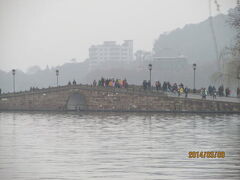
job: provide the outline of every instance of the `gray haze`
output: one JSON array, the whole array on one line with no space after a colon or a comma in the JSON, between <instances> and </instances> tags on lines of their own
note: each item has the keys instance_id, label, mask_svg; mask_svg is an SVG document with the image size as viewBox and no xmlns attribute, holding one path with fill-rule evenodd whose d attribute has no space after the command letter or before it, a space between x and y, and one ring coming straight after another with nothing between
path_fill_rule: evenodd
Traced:
<instances>
[{"instance_id":1,"label":"gray haze","mask_svg":"<svg viewBox=\"0 0 240 180\"><path fill-rule=\"evenodd\" d=\"M102 77L109 78L126 78L130 84L141 84L144 79L148 80L149 78L148 64L151 63L153 64L152 76L153 84L155 80L166 81L181 83L181 82L191 88L193 87L193 73L192 64L193 62L197 63L196 80L196 88L206 87L210 84L219 85L212 81L211 82L211 77L217 70L217 66L209 23L209 19L206 20L197 24L190 24L185 26L181 29L177 29L166 34L160 35L153 44L153 53L163 57L168 56L173 57L175 56L184 55L186 60L180 63L173 64L165 63L160 63L156 60L136 58L135 60L130 62L114 61L108 61L99 63L97 68L93 70L89 70L89 60L82 62L70 62L53 68L49 67L42 70L37 65L31 68L25 73L18 69L16 73L16 90L28 90L31 86L41 88L51 86L56 86L56 79L55 70L59 69L60 73L59 78L59 85L66 85L70 81L76 80L79 83L91 83L94 79L98 80ZM229 46L232 43L235 32L226 22L229 16L225 15L219 15L213 18L214 27L216 31L216 37L219 43L219 49ZM0 71L0 88L2 88L3 92L12 91L12 76L11 72ZM150 53L145 51L140 50L137 52Z\"/></svg>"},{"instance_id":2,"label":"gray haze","mask_svg":"<svg viewBox=\"0 0 240 180\"><path fill-rule=\"evenodd\" d=\"M44 69L48 64L49 67L61 65L74 58L79 62L82 62L88 58L88 48L94 44L100 44L106 40L115 40L120 42L126 39L132 39L134 42L134 50L141 49L151 51L155 41L160 34L173 30L179 27L182 28L187 24L200 22L208 18L209 14L208 4L209 0L111 0L0 0L0 69L8 71L14 68L25 70L31 66L37 65ZM236 4L236 0L218 0L221 13L227 13L229 8L233 8ZM213 0L212 1L212 7L213 15L217 15L216 7Z\"/></svg>"}]
</instances>

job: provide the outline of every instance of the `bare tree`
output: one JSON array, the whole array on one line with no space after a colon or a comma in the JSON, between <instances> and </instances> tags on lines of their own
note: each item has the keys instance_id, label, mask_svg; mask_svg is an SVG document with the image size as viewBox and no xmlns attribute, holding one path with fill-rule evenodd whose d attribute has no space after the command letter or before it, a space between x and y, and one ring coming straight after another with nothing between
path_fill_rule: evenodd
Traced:
<instances>
[{"instance_id":1,"label":"bare tree","mask_svg":"<svg viewBox=\"0 0 240 180\"><path fill-rule=\"evenodd\" d=\"M236 30L236 34L235 43L231 49L232 49L232 52L234 56L239 56L240 54L240 1L238 0L237 2L237 6L229 12L229 21L228 21L231 26Z\"/></svg>"}]
</instances>

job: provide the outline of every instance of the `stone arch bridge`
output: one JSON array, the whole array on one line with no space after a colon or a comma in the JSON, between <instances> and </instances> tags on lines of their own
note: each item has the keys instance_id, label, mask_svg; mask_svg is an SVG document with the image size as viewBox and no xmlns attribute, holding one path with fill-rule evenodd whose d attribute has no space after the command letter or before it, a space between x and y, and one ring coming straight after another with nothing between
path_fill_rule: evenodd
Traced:
<instances>
[{"instance_id":1,"label":"stone arch bridge","mask_svg":"<svg viewBox=\"0 0 240 180\"><path fill-rule=\"evenodd\" d=\"M214 101L189 98L181 98L168 96L162 92L143 91L140 87L135 86L125 89L97 87L93 87L88 85L71 85L69 86L64 86L23 92L4 94L0 95L0 110L31 110L54 111L70 111L74 110L77 111L103 111L136 112L204 112L240 113L240 103L234 102Z\"/></svg>"}]
</instances>

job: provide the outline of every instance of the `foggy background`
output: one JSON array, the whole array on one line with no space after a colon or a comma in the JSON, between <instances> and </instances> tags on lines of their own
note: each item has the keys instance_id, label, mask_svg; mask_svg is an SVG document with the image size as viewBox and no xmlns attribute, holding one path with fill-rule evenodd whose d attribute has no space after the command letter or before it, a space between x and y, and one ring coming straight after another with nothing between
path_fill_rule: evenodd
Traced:
<instances>
[{"instance_id":1,"label":"foggy background","mask_svg":"<svg viewBox=\"0 0 240 180\"><path fill-rule=\"evenodd\" d=\"M16 69L16 90L25 90L32 86L43 87L56 86L56 79L55 70L60 69L59 84L63 86L74 79L79 83L90 83L95 79L103 77L110 77L127 78L128 83L141 84L143 79L149 79L148 63L153 63L152 80L156 80L183 83L192 88L193 76L192 63L197 63L197 88L212 84L211 75L217 70L215 50L209 22L209 0L120 0L90 0L86 1L80 0L0 0L0 87L3 92L12 91L12 78L11 69ZM101 63L93 70L89 69L89 48L93 45L98 45L106 41L115 41L119 44L128 39L133 40L133 62L118 62L108 61ZM219 50L231 45L235 32L227 23L227 14L229 9L236 6L236 0L218 0L221 11L217 11L216 4L211 0L211 8L214 28ZM187 61L179 66L165 65L148 59L135 56L137 51L145 55L154 55L164 57L185 57Z\"/></svg>"}]
</instances>

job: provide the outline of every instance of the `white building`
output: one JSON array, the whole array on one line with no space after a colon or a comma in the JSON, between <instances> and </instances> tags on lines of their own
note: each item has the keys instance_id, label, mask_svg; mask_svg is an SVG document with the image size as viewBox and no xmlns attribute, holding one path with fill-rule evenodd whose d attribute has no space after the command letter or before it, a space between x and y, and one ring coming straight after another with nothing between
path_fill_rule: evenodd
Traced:
<instances>
[{"instance_id":1,"label":"white building","mask_svg":"<svg viewBox=\"0 0 240 180\"><path fill-rule=\"evenodd\" d=\"M90 70L95 69L101 62L110 61L132 61L133 59L133 40L125 40L123 44L119 45L118 43L117 45L115 41L105 41L103 44L99 45L94 45L89 48L89 62Z\"/></svg>"}]
</instances>

